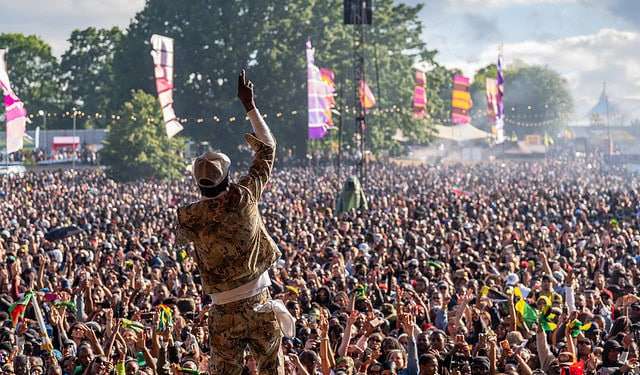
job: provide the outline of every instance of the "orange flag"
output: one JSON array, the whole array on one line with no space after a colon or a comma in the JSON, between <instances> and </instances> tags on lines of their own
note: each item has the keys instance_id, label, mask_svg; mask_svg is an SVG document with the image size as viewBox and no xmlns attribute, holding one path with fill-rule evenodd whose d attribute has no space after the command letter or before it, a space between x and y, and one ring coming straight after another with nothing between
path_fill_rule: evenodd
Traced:
<instances>
[{"instance_id":1,"label":"orange flag","mask_svg":"<svg viewBox=\"0 0 640 375\"><path fill-rule=\"evenodd\" d=\"M364 80L360 80L359 93L361 105L366 109L370 109L376 106L376 100L372 92L367 84Z\"/></svg>"}]
</instances>

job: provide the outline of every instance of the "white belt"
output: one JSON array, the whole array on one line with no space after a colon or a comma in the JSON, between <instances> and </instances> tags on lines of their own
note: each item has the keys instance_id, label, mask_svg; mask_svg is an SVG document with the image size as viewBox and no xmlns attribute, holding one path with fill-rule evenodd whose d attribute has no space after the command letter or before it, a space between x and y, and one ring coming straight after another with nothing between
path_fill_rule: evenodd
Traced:
<instances>
[{"instance_id":1,"label":"white belt","mask_svg":"<svg viewBox=\"0 0 640 375\"><path fill-rule=\"evenodd\" d=\"M213 305L221 305L239 301L245 299L258 295L260 293L271 285L271 281L267 272L265 272L256 279L251 281L236 288L226 291L218 293L210 293Z\"/></svg>"},{"instance_id":2,"label":"white belt","mask_svg":"<svg viewBox=\"0 0 640 375\"><path fill-rule=\"evenodd\" d=\"M216 293L211 293L210 296L214 305L222 305L250 298L259 294L271 285L271 281L268 272L265 272L256 279L238 287L224 292ZM254 306L254 311L261 313L274 312L280 327L284 335L290 337L295 337L295 319L286 308L282 300L271 300L263 304L258 304Z\"/></svg>"}]
</instances>

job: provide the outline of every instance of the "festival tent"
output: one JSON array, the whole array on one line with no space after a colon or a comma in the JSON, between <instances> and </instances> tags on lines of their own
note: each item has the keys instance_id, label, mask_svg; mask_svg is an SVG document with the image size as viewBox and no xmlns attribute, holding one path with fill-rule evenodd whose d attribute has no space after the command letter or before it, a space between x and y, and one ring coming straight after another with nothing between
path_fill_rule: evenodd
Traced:
<instances>
[{"instance_id":1,"label":"festival tent","mask_svg":"<svg viewBox=\"0 0 640 375\"><path fill-rule=\"evenodd\" d=\"M547 148L543 143L537 144L532 144L525 141L510 142L509 145L505 147L502 153L505 155L513 156L538 155L544 154L547 152Z\"/></svg>"},{"instance_id":2,"label":"festival tent","mask_svg":"<svg viewBox=\"0 0 640 375\"><path fill-rule=\"evenodd\" d=\"M493 137L490 133L477 128L470 124L462 124L460 125L452 126L434 125L437 132L435 136L440 139L457 142L464 142L487 139Z\"/></svg>"}]
</instances>

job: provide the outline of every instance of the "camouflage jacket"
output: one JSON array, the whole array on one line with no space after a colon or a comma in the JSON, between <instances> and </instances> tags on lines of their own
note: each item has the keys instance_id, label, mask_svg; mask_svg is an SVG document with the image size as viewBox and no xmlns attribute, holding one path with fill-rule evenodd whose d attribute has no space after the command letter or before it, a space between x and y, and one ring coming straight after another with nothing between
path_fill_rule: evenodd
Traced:
<instances>
[{"instance_id":1,"label":"camouflage jacket","mask_svg":"<svg viewBox=\"0 0 640 375\"><path fill-rule=\"evenodd\" d=\"M195 256L202 278L205 293L217 293L236 288L257 278L268 269L280 257L280 252L272 238L268 235L259 210L258 203L264 188L269 180L275 160L275 148L264 143L252 134L246 134L245 139L256 154L248 174L237 183L230 183L228 191L220 197L212 199L204 199L178 209L178 218L179 236L194 242Z\"/></svg>"}]
</instances>

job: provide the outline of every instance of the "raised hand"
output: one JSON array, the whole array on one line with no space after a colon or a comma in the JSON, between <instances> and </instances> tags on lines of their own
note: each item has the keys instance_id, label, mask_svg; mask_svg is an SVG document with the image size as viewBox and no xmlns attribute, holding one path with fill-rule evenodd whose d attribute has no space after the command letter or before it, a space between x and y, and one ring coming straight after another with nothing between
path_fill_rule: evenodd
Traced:
<instances>
[{"instance_id":1,"label":"raised hand","mask_svg":"<svg viewBox=\"0 0 640 375\"><path fill-rule=\"evenodd\" d=\"M243 69L240 74L238 80L238 97L242 103L245 108L246 112L252 111L255 107L253 87L254 87L253 83L247 79L245 70Z\"/></svg>"},{"instance_id":2,"label":"raised hand","mask_svg":"<svg viewBox=\"0 0 640 375\"><path fill-rule=\"evenodd\" d=\"M141 331L139 334L138 333L137 340L135 344L136 349L137 349L140 351L145 351L146 349L146 340L147 336L145 331Z\"/></svg>"},{"instance_id":3,"label":"raised hand","mask_svg":"<svg viewBox=\"0 0 640 375\"><path fill-rule=\"evenodd\" d=\"M348 318L347 319L347 325L348 325L352 326L357 320L360 314L357 310L352 310Z\"/></svg>"},{"instance_id":4,"label":"raised hand","mask_svg":"<svg viewBox=\"0 0 640 375\"><path fill-rule=\"evenodd\" d=\"M635 370L638 364L638 359L636 358L631 358L633 359L629 359L629 361L620 368L620 373L627 373L631 371Z\"/></svg>"},{"instance_id":5,"label":"raised hand","mask_svg":"<svg viewBox=\"0 0 640 375\"><path fill-rule=\"evenodd\" d=\"M327 314L324 310L321 310L319 323L318 327L322 338L326 338L328 337L329 329L329 323L328 319Z\"/></svg>"},{"instance_id":6,"label":"raised hand","mask_svg":"<svg viewBox=\"0 0 640 375\"><path fill-rule=\"evenodd\" d=\"M414 337L414 329L416 321L415 316L412 314L407 312L407 313L402 314L401 318L400 323L402 327L403 331L411 337Z\"/></svg>"}]
</instances>

